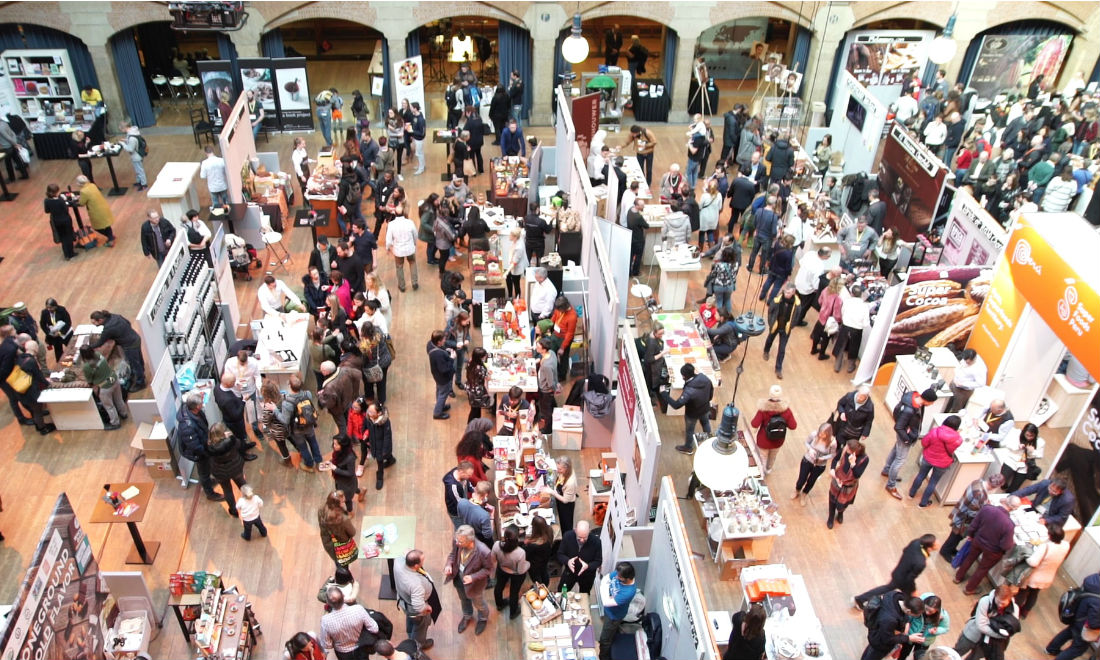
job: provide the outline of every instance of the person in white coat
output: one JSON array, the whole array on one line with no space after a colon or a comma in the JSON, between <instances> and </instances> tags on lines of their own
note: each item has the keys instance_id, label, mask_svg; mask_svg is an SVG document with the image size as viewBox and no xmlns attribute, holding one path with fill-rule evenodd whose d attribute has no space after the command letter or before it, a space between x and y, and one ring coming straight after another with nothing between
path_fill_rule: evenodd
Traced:
<instances>
[{"instance_id":1,"label":"person in white coat","mask_svg":"<svg viewBox=\"0 0 1100 660\"><path fill-rule=\"evenodd\" d=\"M394 256L399 291L403 292L406 290L404 264L408 263L411 277L412 287L415 290L419 288L417 266L415 258L417 235L417 228L411 220L404 216L397 216L390 220L386 234L386 249Z\"/></svg>"},{"instance_id":2,"label":"person in white coat","mask_svg":"<svg viewBox=\"0 0 1100 660\"><path fill-rule=\"evenodd\" d=\"M704 251L707 245L716 245L715 232L717 228L723 204L723 197L718 190L717 180L709 179L699 202L699 246L700 252Z\"/></svg>"}]
</instances>

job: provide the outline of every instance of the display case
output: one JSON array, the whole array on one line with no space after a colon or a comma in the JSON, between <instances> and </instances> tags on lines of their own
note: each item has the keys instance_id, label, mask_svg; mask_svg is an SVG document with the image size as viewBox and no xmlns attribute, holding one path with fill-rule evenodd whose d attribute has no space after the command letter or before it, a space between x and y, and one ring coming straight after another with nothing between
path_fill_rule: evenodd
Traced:
<instances>
[{"instance_id":1,"label":"display case","mask_svg":"<svg viewBox=\"0 0 1100 660\"><path fill-rule=\"evenodd\" d=\"M775 538L785 533L785 526L769 489L760 478L749 477L737 491L716 491L703 487L696 491L695 498L706 521L708 544L714 561L720 564L720 580L735 580L745 566L768 562Z\"/></svg>"},{"instance_id":2,"label":"display case","mask_svg":"<svg viewBox=\"0 0 1100 660\"><path fill-rule=\"evenodd\" d=\"M194 647L201 657L213 660L233 658L237 660L249 660L256 641L255 632L256 624L246 595L234 592L225 592L215 587L207 587L200 595L200 615L195 623L192 641Z\"/></svg>"},{"instance_id":3,"label":"display case","mask_svg":"<svg viewBox=\"0 0 1100 660\"><path fill-rule=\"evenodd\" d=\"M323 164L320 154L317 163L310 175L306 185L305 197L315 211L326 211L330 220L327 224L317 226L317 234L339 239L341 235L339 223L335 221L337 217L336 203L341 175L341 169L339 161L329 164ZM364 199L370 194L366 189L362 191ZM331 158L326 159L331 162Z\"/></svg>"},{"instance_id":4,"label":"display case","mask_svg":"<svg viewBox=\"0 0 1100 660\"><path fill-rule=\"evenodd\" d=\"M742 607L745 611L754 603L762 603L768 618L765 628L766 639L765 650L767 660L781 660L793 658L810 658L826 660L832 657L827 645L821 621L817 618L803 576L791 574L787 566L780 564L747 567L741 576L742 590Z\"/></svg>"},{"instance_id":5,"label":"display case","mask_svg":"<svg viewBox=\"0 0 1100 660\"><path fill-rule=\"evenodd\" d=\"M75 127L89 130L95 118L95 109L82 107L78 85L69 60L68 51L63 49L43 49L39 50L6 50L0 55L4 62L7 83L17 103L17 113L26 120L32 132L71 130Z\"/></svg>"},{"instance_id":6,"label":"display case","mask_svg":"<svg viewBox=\"0 0 1100 660\"><path fill-rule=\"evenodd\" d=\"M489 165L490 182L489 201L502 208L505 214L520 218L526 215L529 198L530 175L528 166L524 159L517 156L491 159Z\"/></svg>"},{"instance_id":7,"label":"display case","mask_svg":"<svg viewBox=\"0 0 1100 660\"><path fill-rule=\"evenodd\" d=\"M505 284L505 272L506 268L502 263L499 253L499 245L494 241L490 239L490 250L469 250L469 265L472 278L471 286L473 290L497 289L503 291Z\"/></svg>"},{"instance_id":8,"label":"display case","mask_svg":"<svg viewBox=\"0 0 1100 660\"><path fill-rule=\"evenodd\" d=\"M511 301L507 301L503 307L498 307L495 299L486 302L486 311L482 328L482 336L483 348L491 354L531 355L532 351L530 328L530 316L525 312L517 312Z\"/></svg>"},{"instance_id":9,"label":"display case","mask_svg":"<svg viewBox=\"0 0 1100 660\"><path fill-rule=\"evenodd\" d=\"M618 131L622 122L623 110L620 91L624 85L624 75L620 70L597 73L581 73L581 79L582 86L587 92L600 92L599 113L599 127L609 130Z\"/></svg>"}]
</instances>

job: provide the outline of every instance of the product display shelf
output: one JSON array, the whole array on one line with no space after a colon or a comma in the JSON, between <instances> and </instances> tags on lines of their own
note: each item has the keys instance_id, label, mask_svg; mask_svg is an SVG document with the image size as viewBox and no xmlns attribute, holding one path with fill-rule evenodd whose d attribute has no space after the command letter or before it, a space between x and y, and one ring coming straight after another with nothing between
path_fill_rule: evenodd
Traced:
<instances>
[{"instance_id":1,"label":"product display shelf","mask_svg":"<svg viewBox=\"0 0 1100 660\"><path fill-rule=\"evenodd\" d=\"M13 96L18 102L18 114L29 122L36 122L41 118L44 124L76 124L78 119L90 125L94 118L92 112L85 118L77 82L69 60L68 51L63 49L31 49L27 50L6 50L0 56L3 60L7 81ZM51 130L47 125L36 126L31 129Z\"/></svg>"}]
</instances>

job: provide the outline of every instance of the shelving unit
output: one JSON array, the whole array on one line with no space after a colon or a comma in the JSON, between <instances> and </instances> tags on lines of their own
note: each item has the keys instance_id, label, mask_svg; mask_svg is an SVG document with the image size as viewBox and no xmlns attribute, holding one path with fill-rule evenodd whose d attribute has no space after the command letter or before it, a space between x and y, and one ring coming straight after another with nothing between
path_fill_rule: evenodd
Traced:
<instances>
[{"instance_id":1,"label":"shelving unit","mask_svg":"<svg viewBox=\"0 0 1100 660\"><path fill-rule=\"evenodd\" d=\"M28 122L37 120L41 116L57 123L91 123L94 119L93 113L85 117L79 94L79 89L66 49L36 49L32 50L7 50L0 54L7 75L6 80L17 103L17 112Z\"/></svg>"}]
</instances>

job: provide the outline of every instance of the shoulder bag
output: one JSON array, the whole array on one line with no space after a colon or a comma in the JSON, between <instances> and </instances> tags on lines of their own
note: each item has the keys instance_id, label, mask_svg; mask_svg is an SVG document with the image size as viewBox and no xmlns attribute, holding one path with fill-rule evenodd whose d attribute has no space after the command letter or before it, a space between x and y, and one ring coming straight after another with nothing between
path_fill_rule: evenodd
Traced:
<instances>
[{"instance_id":1,"label":"shoulder bag","mask_svg":"<svg viewBox=\"0 0 1100 660\"><path fill-rule=\"evenodd\" d=\"M337 563L342 566L347 567L359 557L359 549L353 536L346 541L341 543L334 535L330 534Z\"/></svg>"},{"instance_id":2,"label":"shoulder bag","mask_svg":"<svg viewBox=\"0 0 1100 660\"><path fill-rule=\"evenodd\" d=\"M26 393L29 389L32 383L32 377L18 365L14 365L10 374L6 379L6 383L16 392L20 394Z\"/></svg>"}]
</instances>

